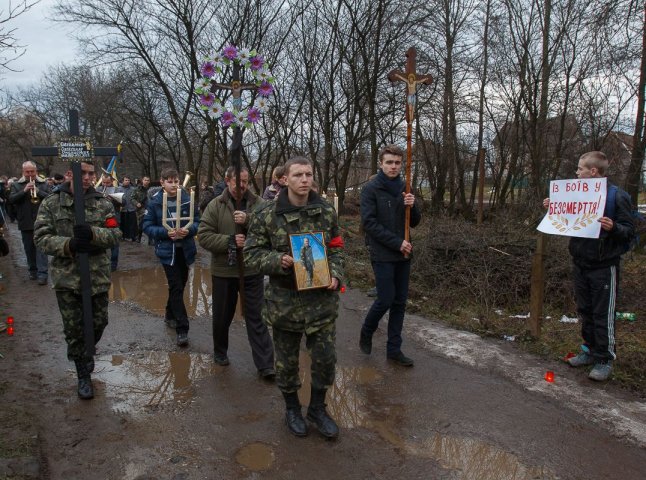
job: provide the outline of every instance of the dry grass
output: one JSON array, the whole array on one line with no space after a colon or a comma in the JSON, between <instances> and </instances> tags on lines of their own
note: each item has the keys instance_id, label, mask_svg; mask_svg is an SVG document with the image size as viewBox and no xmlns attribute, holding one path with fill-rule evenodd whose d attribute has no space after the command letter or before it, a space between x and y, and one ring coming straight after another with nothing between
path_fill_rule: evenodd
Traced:
<instances>
[{"instance_id":1,"label":"dry grass","mask_svg":"<svg viewBox=\"0 0 646 480\"><path fill-rule=\"evenodd\" d=\"M412 231L415 254L409 298L409 311L436 319L454 327L493 337L513 336L519 348L550 358L562 358L569 352L577 352L580 341L580 324L560 323L561 316L576 317L571 283L570 264L566 238L550 237L545 260L546 276L544 314L541 339L531 339L527 333L526 320L512 316L529 313L531 263L536 243L535 225L531 220L519 221L510 216L479 227L459 219L431 218ZM646 397L646 296L644 291L646 274L646 252L626 254L622 267L617 311L637 313L637 322L618 320L616 326L617 350L618 357L612 381ZM367 289L374 285L372 271L357 216L342 217L346 241L347 263L346 269L349 282L353 287Z\"/></svg>"}]
</instances>

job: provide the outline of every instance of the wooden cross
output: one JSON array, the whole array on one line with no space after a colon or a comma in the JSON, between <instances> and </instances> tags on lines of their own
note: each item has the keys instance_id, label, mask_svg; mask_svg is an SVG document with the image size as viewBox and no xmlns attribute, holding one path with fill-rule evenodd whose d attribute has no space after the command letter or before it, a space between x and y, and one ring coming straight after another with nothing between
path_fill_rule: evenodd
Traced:
<instances>
[{"instance_id":1,"label":"wooden cross","mask_svg":"<svg viewBox=\"0 0 646 480\"><path fill-rule=\"evenodd\" d=\"M78 253L77 257L79 264L81 286L84 338L87 356L92 357L95 353L94 327L91 298L91 282L89 264L89 258L87 253ZM73 143L83 146L83 158L90 160L95 156L115 156L120 155L121 147L93 147L89 139L79 139L79 128L78 111L74 109L69 109L69 132ZM84 194L82 186L82 173L80 159L70 157L73 177L75 224L85 224L85 209ZM61 142L56 147L40 146L32 147L32 156L58 156L63 159L67 156L62 153Z\"/></svg>"},{"instance_id":2,"label":"wooden cross","mask_svg":"<svg viewBox=\"0 0 646 480\"><path fill-rule=\"evenodd\" d=\"M239 78L239 66L234 64L234 79L230 84L226 84L213 82L211 85L211 92L215 94L219 90L231 90L233 99L232 102L234 108L239 112L242 108L241 92L245 90L256 90L258 85L252 84L243 84L239 79L235 79L237 69L237 75Z\"/></svg>"},{"instance_id":3,"label":"wooden cross","mask_svg":"<svg viewBox=\"0 0 646 480\"><path fill-rule=\"evenodd\" d=\"M407 58L405 71L394 70L389 73L387 78L392 83L403 81L405 83L406 101L407 143L407 158L405 174L406 189L405 192L410 194L411 184L412 144L412 125L414 118L417 84L431 85L433 79L431 75L418 75L416 72L416 49L412 47L407 50L406 55ZM407 206L405 212L405 240L409 241L410 236L409 232L410 222L410 206Z\"/></svg>"},{"instance_id":4,"label":"wooden cross","mask_svg":"<svg viewBox=\"0 0 646 480\"><path fill-rule=\"evenodd\" d=\"M416 72L416 48L410 47L406 54L407 59L406 64L406 70L403 72L399 70L392 70L388 75L388 80L393 83L400 81L406 82L405 90L406 92L406 119L409 124L413 122L414 116L414 110L416 103L416 94L417 84L431 85L433 79L431 75L418 75Z\"/></svg>"},{"instance_id":5,"label":"wooden cross","mask_svg":"<svg viewBox=\"0 0 646 480\"><path fill-rule=\"evenodd\" d=\"M232 80L230 84L216 83L212 83L211 88L212 93L217 94L218 90L230 90L233 98L232 102L233 106L238 112L242 110L242 104L241 93L245 90L252 91L258 88L256 84L242 84L240 78L240 67L239 63L233 62ZM236 190L240 191L242 139L242 130L238 124L234 128L232 141L230 149L231 155L231 165L235 168ZM244 267L243 252L242 248L236 247L236 258L238 267L239 279L239 292L242 315L244 316L246 307L244 283ZM236 234L244 233L241 225L236 224ZM236 209L240 211L242 198L236 199Z\"/></svg>"}]
</instances>

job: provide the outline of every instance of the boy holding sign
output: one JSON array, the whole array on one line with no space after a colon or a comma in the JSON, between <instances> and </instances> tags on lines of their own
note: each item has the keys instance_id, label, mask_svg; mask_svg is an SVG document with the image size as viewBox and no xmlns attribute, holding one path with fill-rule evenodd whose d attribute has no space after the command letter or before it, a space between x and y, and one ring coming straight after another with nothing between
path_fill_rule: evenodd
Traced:
<instances>
[{"instance_id":1,"label":"boy holding sign","mask_svg":"<svg viewBox=\"0 0 646 480\"><path fill-rule=\"evenodd\" d=\"M615 355L615 339L614 335L615 307L621 256L626 250L625 246L635 232L631 212L631 200L626 192L614 186L608 186L608 190L617 188L616 195L607 197L609 201L615 200L614 208L606 203L603 216L597 220L602 228L598 238L588 238L572 237L569 243L569 251L573 261L574 286L578 317L582 323L582 333L583 343L581 353L569 359L568 363L574 367L594 365L589 375L590 380L605 381L610 376ZM604 178L608 166L606 155L599 151L592 151L582 155L578 161L577 174L578 179ZM549 208L550 202L548 197L543 203L545 208Z\"/></svg>"}]
</instances>

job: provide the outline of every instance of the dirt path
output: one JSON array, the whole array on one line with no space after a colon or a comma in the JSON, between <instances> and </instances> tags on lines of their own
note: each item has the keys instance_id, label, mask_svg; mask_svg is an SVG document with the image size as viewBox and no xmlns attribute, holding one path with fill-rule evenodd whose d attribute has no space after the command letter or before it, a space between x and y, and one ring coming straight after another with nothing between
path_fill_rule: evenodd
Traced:
<instances>
[{"instance_id":1,"label":"dirt path","mask_svg":"<svg viewBox=\"0 0 646 480\"><path fill-rule=\"evenodd\" d=\"M164 301L163 277L149 246L122 243L120 270L114 277L109 326L99 346L95 377L96 398L88 402L77 400L73 365L66 360L64 340L53 290L28 281L14 224L9 227L14 256L0 260L4 291L0 295L0 315L14 315L16 334L11 338L0 332L0 396L0 479L18 473L24 478L71 479L309 479L454 479L607 478L641 479L646 468L646 409L643 403L610 385L593 385L578 371L516 352L512 347L448 329L427 319L411 316L406 321L405 351L417 361L413 369L403 369L386 363L384 329L377 331L372 357L363 356L356 347L359 325L371 299L352 289L343 295L338 328L338 373L328 407L343 429L337 442L326 441L314 432L302 440L289 435L283 422L283 401L276 387L257 378L241 321L234 322L231 334L230 367L218 367L211 362L210 285L207 268L195 268L187 297L192 316L189 349L181 350L174 345L174 333L166 329L157 311ZM541 378L546 369L555 370L558 381L549 385ZM307 404L308 385L302 400Z\"/></svg>"}]
</instances>

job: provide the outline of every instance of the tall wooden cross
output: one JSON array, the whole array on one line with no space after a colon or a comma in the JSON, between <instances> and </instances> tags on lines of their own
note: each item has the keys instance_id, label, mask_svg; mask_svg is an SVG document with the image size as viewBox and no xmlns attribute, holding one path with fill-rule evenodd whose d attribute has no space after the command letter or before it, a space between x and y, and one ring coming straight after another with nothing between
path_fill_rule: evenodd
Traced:
<instances>
[{"instance_id":1,"label":"tall wooden cross","mask_svg":"<svg viewBox=\"0 0 646 480\"><path fill-rule=\"evenodd\" d=\"M232 62L232 80L230 84L218 83L212 83L211 88L212 93L217 94L219 90L230 90L233 99L232 104L237 111L242 110L242 104L241 95L242 91L247 90L252 91L258 88L255 84L243 84L240 79L240 65L236 62ZM235 169L236 187L236 191L240 192L241 161L242 145L242 128L238 125L234 126L232 142L230 148L230 163ZM236 246L236 258L238 267L239 279L239 287L240 303L243 316L245 312L244 266L243 249ZM240 210L242 198L236 198L236 210ZM239 234L243 233L243 227L236 223L236 233Z\"/></svg>"},{"instance_id":2,"label":"tall wooden cross","mask_svg":"<svg viewBox=\"0 0 646 480\"><path fill-rule=\"evenodd\" d=\"M412 143L412 126L414 117L416 102L416 92L418 84L430 85L433 79L431 75L418 75L416 72L416 49L412 47L407 50L406 55L407 58L405 71L393 70L388 74L388 80L393 83L398 82L405 82L406 102L407 140L407 158L405 174L406 190L406 194L410 193L411 185ZM407 206L405 216L405 240L409 242L410 218L410 206Z\"/></svg>"},{"instance_id":3,"label":"tall wooden cross","mask_svg":"<svg viewBox=\"0 0 646 480\"><path fill-rule=\"evenodd\" d=\"M85 207L82 180L81 160L90 160L95 156L115 156L120 155L120 147L93 147L89 139L80 137L78 111L74 109L69 109L69 130L70 138L60 142L55 146L40 146L32 147L32 156L58 156L61 160L71 161L73 178L75 223L79 225L85 223ZM83 320L83 327L86 355L91 358L95 353L94 327L91 298L91 284L89 264L89 257L87 253L77 253L76 257L79 263L81 287Z\"/></svg>"}]
</instances>

